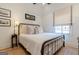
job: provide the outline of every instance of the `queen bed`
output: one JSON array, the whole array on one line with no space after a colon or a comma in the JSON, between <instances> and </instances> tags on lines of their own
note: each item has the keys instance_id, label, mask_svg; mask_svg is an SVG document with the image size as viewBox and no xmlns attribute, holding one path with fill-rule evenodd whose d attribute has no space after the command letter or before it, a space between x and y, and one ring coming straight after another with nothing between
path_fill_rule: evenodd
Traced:
<instances>
[{"instance_id":1,"label":"queen bed","mask_svg":"<svg viewBox=\"0 0 79 59\"><path fill-rule=\"evenodd\" d=\"M53 55L53 54L56 54L63 47L65 46L64 35L61 35L61 34L54 34L54 33L43 33L43 32L40 32L38 33L39 30L37 31L37 29L35 30L36 27L40 28L40 25L37 25L37 24L25 24L25 23L22 23L20 24L18 29L20 30L18 31L19 37L18 38L19 38L19 42L21 46L23 46L25 50L28 51L31 55ZM30 34L28 34L28 30L27 29L28 29L28 27L27 26L31 26L31 28L29 28L30 33L31 32ZM33 32L30 31L33 31ZM35 32L35 33L32 33ZM25 30L26 30L26 31ZM34 31L33 30L34 30ZM24 33L23 33L24 32ZM36 33L37 32L37 33Z\"/></svg>"}]
</instances>

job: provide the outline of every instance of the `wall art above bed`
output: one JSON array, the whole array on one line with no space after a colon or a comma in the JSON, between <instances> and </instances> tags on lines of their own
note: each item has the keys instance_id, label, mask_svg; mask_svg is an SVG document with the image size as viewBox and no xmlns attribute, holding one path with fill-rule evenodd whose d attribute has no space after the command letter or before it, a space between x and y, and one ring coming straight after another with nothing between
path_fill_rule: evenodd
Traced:
<instances>
[{"instance_id":1,"label":"wall art above bed","mask_svg":"<svg viewBox=\"0 0 79 59\"><path fill-rule=\"evenodd\" d=\"M34 20L35 22L35 17L36 16L25 13L25 19L32 20Z\"/></svg>"}]
</instances>

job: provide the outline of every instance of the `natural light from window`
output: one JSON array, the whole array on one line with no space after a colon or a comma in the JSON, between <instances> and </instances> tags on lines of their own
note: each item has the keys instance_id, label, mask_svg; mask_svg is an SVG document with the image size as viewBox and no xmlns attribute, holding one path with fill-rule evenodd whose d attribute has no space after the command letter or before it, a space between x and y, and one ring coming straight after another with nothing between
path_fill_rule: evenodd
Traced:
<instances>
[{"instance_id":1,"label":"natural light from window","mask_svg":"<svg viewBox=\"0 0 79 59\"><path fill-rule=\"evenodd\" d=\"M54 31L55 33L64 34L69 34L70 30L70 26L68 25L58 25L60 26L55 26L55 30Z\"/></svg>"}]
</instances>

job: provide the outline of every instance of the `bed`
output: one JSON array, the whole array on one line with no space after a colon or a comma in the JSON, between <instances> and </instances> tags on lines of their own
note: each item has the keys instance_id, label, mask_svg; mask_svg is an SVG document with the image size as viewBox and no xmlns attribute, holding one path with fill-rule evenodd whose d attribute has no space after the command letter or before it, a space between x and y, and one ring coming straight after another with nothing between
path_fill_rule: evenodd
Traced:
<instances>
[{"instance_id":1,"label":"bed","mask_svg":"<svg viewBox=\"0 0 79 59\"><path fill-rule=\"evenodd\" d=\"M18 38L19 38L19 43L25 50L28 51L31 55L53 55L56 54L61 48L65 46L65 41L64 38L65 38L64 35L61 35L61 34L54 34L54 33L43 33L42 31L41 33L36 33L36 34L33 33L33 34L28 34L24 32L24 28L22 29L22 27L24 24L25 26L32 26L32 28L31 29L35 28L35 27L40 27L40 25L37 24L25 24L25 23L21 23L18 28L19 29L18 34L20 36ZM37 30L37 29L36 29ZM22 31L23 31L23 32ZM38 32L38 31L37 31ZM23 32L24 32L24 33Z\"/></svg>"}]
</instances>

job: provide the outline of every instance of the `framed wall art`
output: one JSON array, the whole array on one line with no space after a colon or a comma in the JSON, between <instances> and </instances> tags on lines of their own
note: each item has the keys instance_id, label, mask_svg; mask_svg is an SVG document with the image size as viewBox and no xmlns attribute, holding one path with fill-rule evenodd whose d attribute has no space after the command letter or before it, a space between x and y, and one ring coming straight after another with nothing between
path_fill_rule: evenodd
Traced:
<instances>
[{"instance_id":1,"label":"framed wall art","mask_svg":"<svg viewBox=\"0 0 79 59\"><path fill-rule=\"evenodd\" d=\"M11 20L10 19L0 18L0 26L3 27L10 27L11 25Z\"/></svg>"},{"instance_id":2,"label":"framed wall art","mask_svg":"<svg viewBox=\"0 0 79 59\"><path fill-rule=\"evenodd\" d=\"M34 20L35 22L35 17L36 16L25 13L25 19L32 20Z\"/></svg>"},{"instance_id":3,"label":"framed wall art","mask_svg":"<svg viewBox=\"0 0 79 59\"><path fill-rule=\"evenodd\" d=\"M30 15L30 19L33 20L35 20L35 16L34 15Z\"/></svg>"},{"instance_id":4,"label":"framed wall art","mask_svg":"<svg viewBox=\"0 0 79 59\"><path fill-rule=\"evenodd\" d=\"M11 18L11 10L3 8L0 8L0 17L6 17Z\"/></svg>"}]
</instances>

